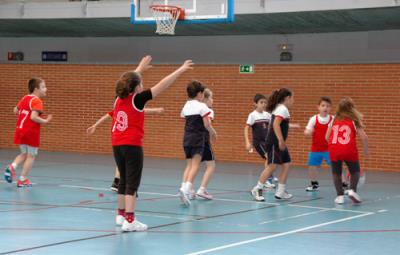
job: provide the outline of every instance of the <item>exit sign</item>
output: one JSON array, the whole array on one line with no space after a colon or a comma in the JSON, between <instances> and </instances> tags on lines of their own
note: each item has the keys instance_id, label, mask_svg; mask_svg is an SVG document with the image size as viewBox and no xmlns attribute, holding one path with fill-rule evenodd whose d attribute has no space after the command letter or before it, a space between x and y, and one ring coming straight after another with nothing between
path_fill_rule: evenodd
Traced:
<instances>
[{"instance_id":1,"label":"exit sign","mask_svg":"<svg viewBox=\"0 0 400 255\"><path fill-rule=\"evenodd\" d=\"M253 65L240 65L239 69L239 73L243 74L247 74L245 73L250 74L255 73L255 66Z\"/></svg>"}]
</instances>

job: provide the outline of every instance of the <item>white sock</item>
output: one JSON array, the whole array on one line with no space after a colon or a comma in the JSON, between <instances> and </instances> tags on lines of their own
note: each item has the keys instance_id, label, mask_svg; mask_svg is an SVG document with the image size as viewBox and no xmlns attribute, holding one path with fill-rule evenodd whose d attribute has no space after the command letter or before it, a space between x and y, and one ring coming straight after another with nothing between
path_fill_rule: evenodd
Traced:
<instances>
[{"instance_id":1,"label":"white sock","mask_svg":"<svg viewBox=\"0 0 400 255\"><path fill-rule=\"evenodd\" d=\"M181 188L183 191L185 183L186 182L182 182L181 184Z\"/></svg>"},{"instance_id":2,"label":"white sock","mask_svg":"<svg viewBox=\"0 0 400 255\"><path fill-rule=\"evenodd\" d=\"M184 189L183 187L184 192L189 193L189 192L192 188L192 183L190 182L186 182L184 185Z\"/></svg>"},{"instance_id":3,"label":"white sock","mask_svg":"<svg viewBox=\"0 0 400 255\"><path fill-rule=\"evenodd\" d=\"M257 189L263 189L264 184L258 181L257 185L254 187Z\"/></svg>"},{"instance_id":4,"label":"white sock","mask_svg":"<svg viewBox=\"0 0 400 255\"><path fill-rule=\"evenodd\" d=\"M18 165L17 164L13 162L12 164L11 164L14 169L16 170Z\"/></svg>"},{"instance_id":5,"label":"white sock","mask_svg":"<svg viewBox=\"0 0 400 255\"><path fill-rule=\"evenodd\" d=\"M201 186L198 190L198 191L203 192L205 191L205 187Z\"/></svg>"},{"instance_id":6,"label":"white sock","mask_svg":"<svg viewBox=\"0 0 400 255\"><path fill-rule=\"evenodd\" d=\"M20 176L19 180L21 181L25 181L25 177L24 176Z\"/></svg>"},{"instance_id":7,"label":"white sock","mask_svg":"<svg viewBox=\"0 0 400 255\"><path fill-rule=\"evenodd\" d=\"M279 183L278 186L277 193L283 193L285 191L286 185L287 184L283 184Z\"/></svg>"}]
</instances>

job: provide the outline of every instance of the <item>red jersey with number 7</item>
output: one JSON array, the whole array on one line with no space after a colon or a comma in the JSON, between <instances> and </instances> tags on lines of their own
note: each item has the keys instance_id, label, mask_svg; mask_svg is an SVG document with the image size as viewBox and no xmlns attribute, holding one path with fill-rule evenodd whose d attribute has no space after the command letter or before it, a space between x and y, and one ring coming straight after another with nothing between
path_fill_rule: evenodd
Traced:
<instances>
[{"instance_id":1,"label":"red jersey with number 7","mask_svg":"<svg viewBox=\"0 0 400 255\"><path fill-rule=\"evenodd\" d=\"M40 124L31 120L32 111L38 111L40 116L43 111L43 104L41 99L36 96L32 95L25 95L19 102L17 106L18 110L18 117L17 121L15 134L14 139L14 144L21 145L28 145L34 147L39 147L40 143Z\"/></svg>"},{"instance_id":2,"label":"red jersey with number 7","mask_svg":"<svg viewBox=\"0 0 400 255\"><path fill-rule=\"evenodd\" d=\"M329 143L328 147L331 161L337 161L341 160L354 162L359 160L356 139L356 135L357 131L354 122L350 119L339 120L335 119L332 124L332 128L329 139Z\"/></svg>"}]
</instances>

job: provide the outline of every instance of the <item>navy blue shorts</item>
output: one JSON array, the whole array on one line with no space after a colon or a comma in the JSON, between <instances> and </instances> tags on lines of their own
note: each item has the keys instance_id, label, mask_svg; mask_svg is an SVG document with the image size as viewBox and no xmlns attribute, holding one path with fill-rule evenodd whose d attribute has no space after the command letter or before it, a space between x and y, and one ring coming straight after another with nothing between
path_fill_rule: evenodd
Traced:
<instances>
[{"instance_id":1,"label":"navy blue shorts","mask_svg":"<svg viewBox=\"0 0 400 255\"><path fill-rule=\"evenodd\" d=\"M268 164L282 164L289 163L291 162L291 158L288 149L286 148L282 152L279 148L279 145L269 144L267 144Z\"/></svg>"},{"instance_id":2,"label":"navy blue shorts","mask_svg":"<svg viewBox=\"0 0 400 255\"><path fill-rule=\"evenodd\" d=\"M266 143L256 143L258 144L253 144L253 146L257 152L264 160L266 159L267 149Z\"/></svg>"}]
</instances>

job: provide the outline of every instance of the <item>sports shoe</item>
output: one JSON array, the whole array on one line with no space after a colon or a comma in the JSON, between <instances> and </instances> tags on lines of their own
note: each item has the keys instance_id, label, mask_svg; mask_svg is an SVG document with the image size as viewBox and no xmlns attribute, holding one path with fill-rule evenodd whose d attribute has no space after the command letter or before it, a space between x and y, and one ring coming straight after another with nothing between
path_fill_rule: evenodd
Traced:
<instances>
[{"instance_id":1,"label":"sports shoe","mask_svg":"<svg viewBox=\"0 0 400 255\"><path fill-rule=\"evenodd\" d=\"M276 192L275 194L275 198L281 200L291 199L293 196L293 195L289 193L285 190L282 192Z\"/></svg>"},{"instance_id":2,"label":"sports shoe","mask_svg":"<svg viewBox=\"0 0 400 255\"><path fill-rule=\"evenodd\" d=\"M179 190L179 196L181 200L181 201L185 206L189 207L191 203L189 197L187 193L186 194L182 188L180 189Z\"/></svg>"},{"instance_id":3,"label":"sports shoe","mask_svg":"<svg viewBox=\"0 0 400 255\"><path fill-rule=\"evenodd\" d=\"M308 192L312 192L320 190L319 189L319 185L308 185L310 186L306 187L306 191Z\"/></svg>"},{"instance_id":4,"label":"sports shoe","mask_svg":"<svg viewBox=\"0 0 400 255\"><path fill-rule=\"evenodd\" d=\"M334 200L336 204L343 204L344 202L344 195L339 195L341 196L337 196L335 200Z\"/></svg>"},{"instance_id":5,"label":"sports shoe","mask_svg":"<svg viewBox=\"0 0 400 255\"><path fill-rule=\"evenodd\" d=\"M121 226L122 226L125 220L125 217L121 215L117 215L116 218L116 225Z\"/></svg>"},{"instance_id":6,"label":"sports shoe","mask_svg":"<svg viewBox=\"0 0 400 255\"><path fill-rule=\"evenodd\" d=\"M274 183L278 183L279 181L280 180L276 177L273 177L273 181Z\"/></svg>"},{"instance_id":7,"label":"sports shoe","mask_svg":"<svg viewBox=\"0 0 400 255\"><path fill-rule=\"evenodd\" d=\"M16 178L16 173L14 167L13 168L12 164L8 164L4 172L4 176L5 180L9 183L12 183L13 179Z\"/></svg>"},{"instance_id":8,"label":"sports shoe","mask_svg":"<svg viewBox=\"0 0 400 255\"><path fill-rule=\"evenodd\" d=\"M118 185L119 185L118 181L115 181L119 179L114 179L114 180L110 188L112 191L117 192L118 192Z\"/></svg>"},{"instance_id":9,"label":"sports shoe","mask_svg":"<svg viewBox=\"0 0 400 255\"><path fill-rule=\"evenodd\" d=\"M32 183L28 180L30 179L25 179L24 181L18 180L17 183L17 187L32 187Z\"/></svg>"},{"instance_id":10,"label":"sports shoe","mask_svg":"<svg viewBox=\"0 0 400 255\"><path fill-rule=\"evenodd\" d=\"M189 200L195 200L196 198L196 194L194 190L195 189L191 189L189 192L188 196Z\"/></svg>"},{"instance_id":11,"label":"sports shoe","mask_svg":"<svg viewBox=\"0 0 400 255\"><path fill-rule=\"evenodd\" d=\"M275 184L268 180L263 184L263 188L268 189L272 189L276 187L276 185Z\"/></svg>"},{"instance_id":12,"label":"sports shoe","mask_svg":"<svg viewBox=\"0 0 400 255\"><path fill-rule=\"evenodd\" d=\"M126 220L124 220L122 225L121 230L125 232L141 231L145 231L149 228L148 227L147 225L140 222L136 219L134 221L130 223Z\"/></svg>"},{"instance_id":13,"label":"sports shoe","mask_svg":"<svg viewBox=\"0 0 400 255\"><path fill-rule=\"evenodd\" d=\"M251 190L251 194L254 199L254 200L259 201L265 201L265 198L263 196L263 190L261 189L257 189L256 187Z\"/></svg>"},{"instance_id":14,"label":"sports shoe","mask_svg":"<svg viewBox=\"0 0 400 255\"><path fill-rule=\"evenodd\" d=\"M360 203L362 202L361 198L357 193L352 190L349 190L348 193L349 198L355 203Z\"/></svg>"},{"instance_id":15,"label":"sports shoe","mask_svg":"<svg viewBox=\"0 0 400 255\"><path fill-rule=\"evenodd\" d=\"M206 189L199 189L196 194L196 196L200 197L204 199L211 200L213 199L213 196L212 195L208 193Z\"/></svg>"}]
</instances>

